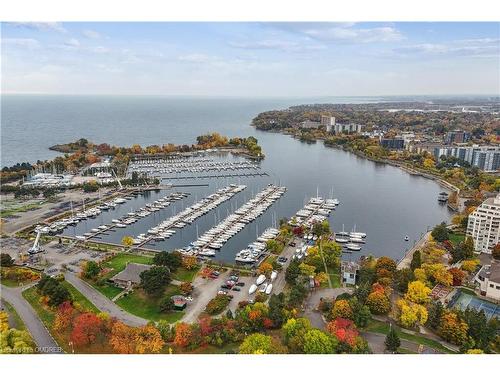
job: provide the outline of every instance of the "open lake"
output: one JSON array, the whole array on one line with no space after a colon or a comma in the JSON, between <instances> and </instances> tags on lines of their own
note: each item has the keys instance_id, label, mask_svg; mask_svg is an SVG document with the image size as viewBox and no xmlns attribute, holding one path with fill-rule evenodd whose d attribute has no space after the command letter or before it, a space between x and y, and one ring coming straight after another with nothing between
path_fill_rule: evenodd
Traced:
<instances>
[{"instance_id":1,"label":"open lake","mask_svg":"<svg viewBox=\"0 0 500 375\"><path fill-rule=\"evenodd\" d=\"M324 147L322 143L307 145L285 135L258 131L248 125L259 112L313 101L309 99L221 99L142 97L106 97L92 96L72 97L50 96L3 96L2 101L2 167L17 162L51 158L58 154L47 149L50 145L67 142L84 137L95 143L105 142L120 145L177 143L194 143L197 135L214 131L229 136L256 136L267 157L260 164L260 171L268 173L268 177L251 177L195 180L188 183L207 183L206 187L182 187L175 190L189 192L190 196L159 212L142 219L133 226L111 232L103 240L119 242L125 234L135 235L145 232L160 221L230 183L239 183L247 185L246 189L191 225L180 230L168 241L153 243L157 248L166 250L185 245L195 239L197 230L200 235L270 183L287 186L287 192L261 216L227 242L216 257L226 261L234 261L234 254L256 239L256 235L281 217L289 217L302 207L307 199L318 194L328 198L333 194L342 203L330 216L330 222L335 230L355 228L368 234L363 250L352 254L353 260L364 254L385 255L398 259L430 227L440 222L449 220L451 213L437 202L437 195L442 189L438 184L425 178L413 176L394 167L369 161L343 151ZM153 192L143 197L136 198L117 208L67 230L80 234L111 220L169 193L165 190L159 193ZM341 102L355 102L349 98L336 98L328 101ZM407 242L403 240L406 234L411 239Z\"/></svg>"}]
</instances>

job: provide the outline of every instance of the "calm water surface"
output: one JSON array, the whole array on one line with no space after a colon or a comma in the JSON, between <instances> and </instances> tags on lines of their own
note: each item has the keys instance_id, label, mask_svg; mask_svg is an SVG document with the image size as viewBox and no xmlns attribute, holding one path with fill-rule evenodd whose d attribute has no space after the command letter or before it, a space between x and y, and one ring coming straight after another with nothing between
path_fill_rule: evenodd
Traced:
<instances>
[{"instance_id":1,"label":"calm water surface","mask_svg":"<svg viewBox=\"0 0 500 375\"><path fill-rule=\"evenodd\" d=\"M82 97L8 96L2 98L2 166L25 160L31 161L48 158L58 155L47 150L50 145L71 141L83 136L94 142L129 145L133 144L194 143L197 135L213 131L230 136L256 136L267 157L261 162L261 170L268 173L269 177L251 177L188 181L192 183L208 183L207 187L183 187L176 190L190 192L190 196L159 212L142 219L135 225L109 233L102 239L111 242L119 242L124 235L137 235L217 189L230 183L243 183L248 188L191 225L180 230L168 241L152 243L156 248L168 250L186 245L225 217L269 183L281 184L289 188L284 196L270 207L264 214L227 242L216 257L226 261L233 261L235 253L256 239L256 235L281 217L289 217L302 207L308 198L317 195L338 198L342 203L330 217L330 222L335 230L355 228L368 234L367 242L362 251L352 254L353 260L362 254L386 255L398 259L432 225L450 219L450 211L437 203L437 195L442 190L435 182L408 174L394 167L372 162L343 151L324 147L321 143L308 145L284 135L257 131L249 126L251 119L261 111L307 102L303 99L289 100L269 99L205 99L142 97ZM87 232L98 225L106 223L169 193L164 191L133 199L115 209L68 230L74 234ZM337 102L353 102L348 97ZM403 241L407 234L411 241Z\"/></svg>"}]
</instances>

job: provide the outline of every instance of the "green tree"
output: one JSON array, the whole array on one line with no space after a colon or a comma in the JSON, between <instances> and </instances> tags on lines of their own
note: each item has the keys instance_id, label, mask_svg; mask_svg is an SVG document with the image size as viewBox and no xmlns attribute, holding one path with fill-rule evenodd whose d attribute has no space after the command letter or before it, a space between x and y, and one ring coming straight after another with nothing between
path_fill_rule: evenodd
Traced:
<instances>
[{"instance_id":1,"label":"green tree","mask_svg":"<svg viewBox=\"0 0 500 375\"><path fill-rule=\"evenodd\" d=\"M163 251L156 254L153 259L153 262L155 265L167 267L171 272L175 272L182 264L182 254L177 251L171 252Z\"/></svg>"},{"instance_id":2,"label":"green tree","mask_svg":"<svg viewBox=\"0 0 500 375\"><path fill-rule=\"evenodd\" d=\"M274 294L270 296L269 303L269 317L273 322L276 327L281 327L283 324L286 317L285 312L285 295L282 293L278 294Z\"/></svg>"},{"instance_id":3,"label":"green tree","mask_svg":"<svg viewBox=\"0 0 500 375\"><path fill-rule=\"evenodd\" d=\"M418 268L421 268L422 262L421 256L421 252L419 251L415 251L413 254L412 259L410 265L410 269L413 271Z\"/></svg>"},{"instance_id":4,"label":"green tree","mask_svg":"<svg viewBox=\"0 0 500 375\"><path fill-rule=\"evenodd\" d=\"M289 265L285 272L285 280L288 284L293 285L295 285L300 274L300 270L299 265L301 263L295 260L292 260Z\"/></svg>"},{"instance_id":5,"label":"green tree","mask_svg":"<svg viewBox=\"0 0 500 375\"><path fill-rule=\"evenodd\" d=\"M97 277L101 271L101 268L96 261L87 261L84 267L83 272L83 276L88 279L93 279Z\"/></svg>"},{"instance_id":6,"label":"green tree","mask_svg":"<svg viewBox=\"0 0 500 375\"><path fill-rule=\"evenodd\" d=\"M156 297L161 296L164 292L166 287L171 280L170 274L169 270L165 267L159 266L153 266L151 269L141 272L140 277L141 280L140 285L147 294L151 296Z\"/></svg>"},{"instance_id":7,"label":"green tree","mask_svg":"<svg viewBox=\"0 0 500 375\"><path fill-rule=\"evenodd\" d=\"M428 313L428 318L427 323L433 330L437 330L439 326L441 319L441 317L444 312L444 307L442 303L438 301L433 301L429 304Z\"/></svg>"},{"instance_id":8,"label":"green tree","mask_svg":"<svg viewBox=\"0 0 500 375\"><path fill-rule=\"evenodd\" d=\"M449 231L447 227L445 222L442 222L442 223L434 227L434 228L431 233L432 237L437 241L439 242L443 242L449 239Z\"/></svg>"},{"instance_id":9,"label":"green tree","mask_svg":"<svg viewBox=\"0 0 500 375\"><path fill-rule=\"evenodd\" d=\"M1 253L0 256L0 266L3 267L9 267L13 265L14 263L14 261L9 254L5 253Z\"/></svg>"},{"instance_id":10,"label":"green tree","mask_svg":"<svg viewBox=\"0 0 500 375\"><path fill-rule=\"evenodd\" d=\"M401 343L398 335L395 329L391 326L390 330L386 337L385 341L385 345L386 349L392 353L396 353Z\"/></svg>"},{"instance_id":11,"label":"green tree","mask_svg":"<svg viewBox=\"0 0 500 375\"><path fill-rule=\"evenodd\" d=\"M322 331L318 329L310 329L304 336L304 353L309 354L331 354L335 353L338 342L333 336Z\"/></svg>"},{"instance_id":12,"label":"green tree","mask_svg":"<svg viewBox=\"0 0 500 375\"><path fill-rule=\"evenodd\" d=\"M159 310L162 312L169 312L175 309L175 305L170 296L166 296L160 301L159 306Z\"/></svg>"},{"instance_id":13,"label":"green tree","mask_svg":"<svg viewBox=\"0 0 500 375\"><path fill-rule=\"evenodd\" d=\"M397 270L395 273L394 281L395 281L397 289L400 293L406 293L408 288L408 284L416 279L415 278L413 271L409 268L403 268L405 269Z\"/></svg>"},{"instance_id":14,"label":"green tree","mask_svg":"<svg viewBox=\"0 0 500 375\"><path fill-rule=\"evenodd\" d=\"M240 354L277 354L284 353L285 349L270 336L258 333L254 333L246 337L240 346L239 351Z\"/></svg>"},{"instance_id":15,"label":"green tree","mask_svg":"<svg viewBox=\"0 0 500 375\"><path fill-rule=\"evenodd\" d=\"M311 324L307 318L291 318L283 325L282 330L284 337L284 342L292 353L302 353L304 349L304 337L306 333L311 329Z\"/></svg>"}]
</instances>

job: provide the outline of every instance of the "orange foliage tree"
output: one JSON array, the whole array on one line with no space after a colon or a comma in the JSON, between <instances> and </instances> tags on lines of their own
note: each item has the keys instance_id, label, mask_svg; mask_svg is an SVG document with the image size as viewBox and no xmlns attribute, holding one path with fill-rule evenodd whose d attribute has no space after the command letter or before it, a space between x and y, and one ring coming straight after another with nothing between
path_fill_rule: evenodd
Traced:
<instances>
[{"instance_id":1,"label":"orange foliage tree","mask_svg":"<svg viewBox=\"0 0 500 375\"><path fill-rule=\"evenodd\" d=\"M93 313L87 312L76 317L73 323L73 329L71 333L70 337L73 342L75 346L81 346L93 344L98 338L102 333L103 323L101 319Z\"/></svg>"}]
</instances>

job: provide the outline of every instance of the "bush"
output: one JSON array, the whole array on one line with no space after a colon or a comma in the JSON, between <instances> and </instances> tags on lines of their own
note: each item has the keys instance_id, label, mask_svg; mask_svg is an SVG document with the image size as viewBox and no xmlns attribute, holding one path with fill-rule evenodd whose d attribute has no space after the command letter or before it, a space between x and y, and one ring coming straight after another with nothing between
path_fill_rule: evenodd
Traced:
<instances>
[{"instance_id":1,"label":"bush","mask_svg":"<svg viewBox=\"0 0 500 375\"><path fill-rule=\"evenodd\" d=\"M215 315L220 313L229 305L230 299L227 295L221 295L223 294L219 295L218 295L211 300L207 305L205 309L206 312L211 315Z\"/></svg>"}]
</instances>

